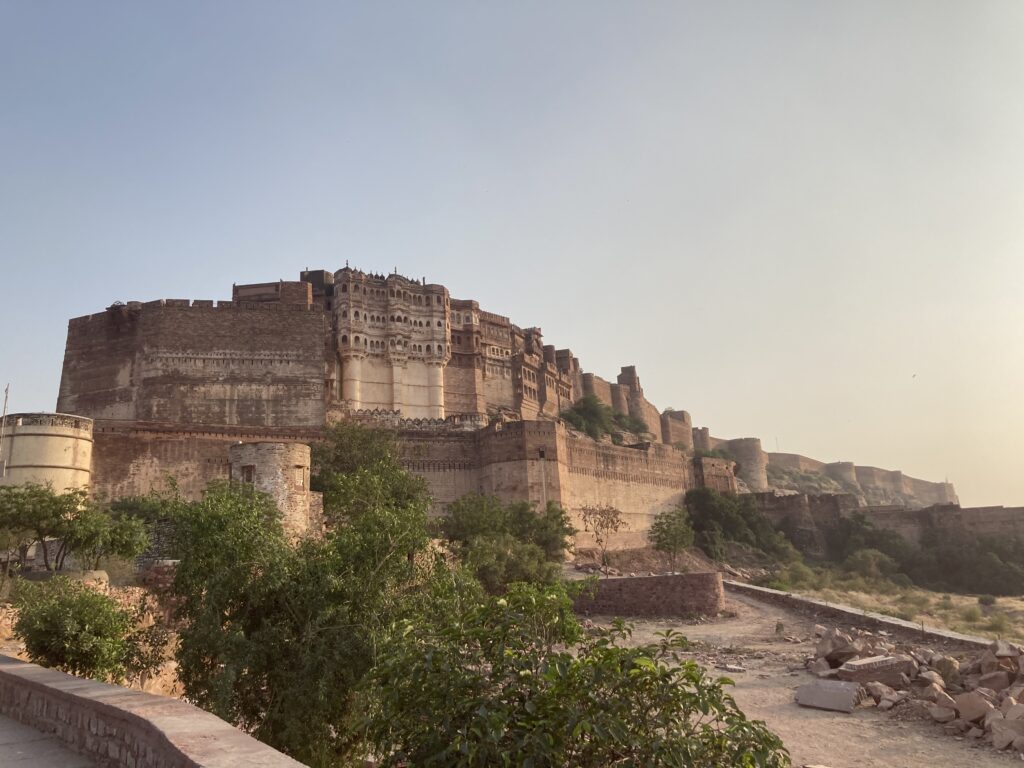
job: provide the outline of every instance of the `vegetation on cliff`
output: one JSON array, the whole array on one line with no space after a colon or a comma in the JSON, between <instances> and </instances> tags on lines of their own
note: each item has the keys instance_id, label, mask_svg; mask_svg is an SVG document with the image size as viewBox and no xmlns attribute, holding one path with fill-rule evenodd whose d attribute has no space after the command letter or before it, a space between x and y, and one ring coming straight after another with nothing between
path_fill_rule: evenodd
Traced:
<instances>
[{"instance_id":1,"label":"vegetation on cliff","mask_svg":"<svg viewBox=\"0 0 1024 768\"><path fill-rule=\"evenodd\" d=\"M603 436L627 432L642 435L648 433L649 427L643 420L627 414L617 413L592 395L586 395L580 399L571 407L562 411L560 417L576 429L587 434L595 440L600 440Z\"/></svg>"}]
</instances>

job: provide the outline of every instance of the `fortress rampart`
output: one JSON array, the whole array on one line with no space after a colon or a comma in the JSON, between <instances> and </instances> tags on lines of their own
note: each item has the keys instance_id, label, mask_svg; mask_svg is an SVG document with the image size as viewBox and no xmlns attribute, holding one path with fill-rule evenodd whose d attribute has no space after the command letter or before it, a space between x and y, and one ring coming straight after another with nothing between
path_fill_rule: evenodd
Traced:
<instances>
[{"instance_id":1,"label":"fortress rampart","mask_svg":"<svg viewBox=\"0 0 1024 768\"><path fill-rule=\"evenodd\" d=\"M956 501L952 486L916 480L895 472L840 463L828 465L793 454L766 454L757 438L720 439L706 427L695 428L687 411L659 411L645 396L636 366L624 365L612 382L585 370L570 349L546 343L540 326L522 326L470 299L452 298L444 286L395 274L376 274L347 267L336 271L305 270L298 280L233 285L230 301L171 299L121 304L70 321L57 409L95 419L90 481L95 494L111 498L163 488L172 475L184 495L197 497L210 481L231 476L230 448L238 443L307 444L318 439L324 425L348 418L395 428L401 435L405 465L426 478L435 497L435 511L468 492L493 493L504 499L563 504L581 527L581 511L589 506L616 506L628 521L615 545L642 545L652 516L676 503L689 488L760 492L802 479L791 473L809 473L830 490L850 490L861 505L921 504ZM585 395L592 395L616 412L645 422L647 434L615 436L632 446L592 440L562 424L558 415ZM583 531L577 544L589 546L589 532Z\"/></svg>"}]
</instances>

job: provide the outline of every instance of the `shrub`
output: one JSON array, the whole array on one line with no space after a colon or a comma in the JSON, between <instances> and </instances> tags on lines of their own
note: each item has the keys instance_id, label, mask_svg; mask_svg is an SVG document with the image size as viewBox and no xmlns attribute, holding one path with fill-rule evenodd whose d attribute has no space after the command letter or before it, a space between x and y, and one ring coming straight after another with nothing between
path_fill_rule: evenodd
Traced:
<instances>
[{"instance_id":1,"label":"shrub","mask_svg":"<svg viewBox=\"0 0 1024 768\"><path fill-rule=\"evenodd\" d=\"M59 576L42 583L20 582L16 602L19 612L14 628L15 634L24 641L29 658L34 662L73 674L103 681L119 682L140 677L144 673L154 671L162 662L167 635L159 626L140 627L142 607L133 612L120 608L114 600L65 577Z\"/></svg>"},{"instance_id":2,"label":"shrub","mask_svg":"<svg viewBox=\"0 0 1024 768\"><path fill-rule=\"evenodd\" d=\"M658 644L628 647L629 629L621 624L583 641L564 588L538 589L517 584L506 597L475 606L430 632L410 623L398 627L369 682L366 728L369 743L383 766L434 765L464 767L510 765L583 767L645 765L781 767L790 763L779 739L760 722L747 720L723 687L728 681L709 679L696 663L678 656L686 641L675 633L666 633Z\"/></svg>"},{"instance_id":3,"label":"shrub","mask_svg":"<svg viewBox=\"0 0 1024 768\"><path fill-rule=\"evenodd\" d=\"M1012 622L1006 614L1002 613L996 613L990 616L984 628L988 631L1002 635L1008 633L1012 627Z\"/></svg>"},{"instance_id":4,"label":"shrub","mask_svg":"<svg viewBox=\"0 0 1024 768\"><path fill-rule=\"evenodd\" d=\"M997 601L997 598L991 595L982 595L978 597L977 601L980 606L991 607L995 605Z\"/></svg>"},{"instance_id":5,"label":"shrub","mask_svg":"<svg viewBox=\"0 0 1024 768\"><path fill-rule=\"evenodd\" d=\"M981 610L976 606L967 606L961 612L961 617L965 622L972 623L978 623L981 619Z\"/></svg>"},{"instance_id":6,"label":"shrub","mask_svg":"<svg viewBox=\"0 0 1024 768\"><path fill-rule=\"evenodd\" d=\"M550 502L542 512L536 512L531 504L524 502L505 504L495 497L470 493L449 505L447 514L436 523L437 533L447 541L461 561L481 580L487 590L493 594L503 591L507 584L517 581L528 581L538 583L553 583L560 577L562 560L571 535L575 532L564 510Z\"/></svg>"}]
</instances>

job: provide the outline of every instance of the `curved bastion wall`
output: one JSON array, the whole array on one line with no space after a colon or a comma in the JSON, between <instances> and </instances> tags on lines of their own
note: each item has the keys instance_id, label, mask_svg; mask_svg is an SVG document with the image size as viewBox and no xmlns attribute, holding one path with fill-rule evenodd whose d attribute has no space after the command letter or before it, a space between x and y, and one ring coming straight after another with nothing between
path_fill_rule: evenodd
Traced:
<instances>
[{"instance_id":1,"label":"curved bastion wall","mask_svg":"<svg viewBox=\"0 0 1024 768\"><path fill-rule=\"evenodd\" d=\"M18 413L7 415L0 426L0 485L35 483L51 486L57 492L90 487L93 446L93 420L84 417L57 413Z\"/></svg>"}]
</instances>

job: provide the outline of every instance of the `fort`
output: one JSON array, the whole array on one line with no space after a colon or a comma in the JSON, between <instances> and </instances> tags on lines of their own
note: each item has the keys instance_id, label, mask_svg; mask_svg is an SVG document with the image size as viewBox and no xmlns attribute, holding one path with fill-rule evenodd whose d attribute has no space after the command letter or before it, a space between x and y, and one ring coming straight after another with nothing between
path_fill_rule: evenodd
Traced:
<instances>
[{"instance_id":1,"label":"fort","mask_svg":"<svg viewBox=\"0 0 1024 768\"><path fill-rule=\"evenodd\" d=\"M88 481L97 497L116 498L160 489L171 476L184 496L196 498L212 480L232 478L287 486L275 494L295 532L316 524L318 499L308 490L309 452L286 447L316 442L326 425L348 419L386 426L399 432L406 467L427 479L437 511L470 491L493 494L503 499L562 504L579 528L577 547L593 541L581 522L582 509L607 504L622 511L626 524L613 543L617 549L643 545L652 516L678 502L689 488L708 487L719 491L794 496L785 503L799 510L801 493L841 494L845 504L870 511L894 506L907 512L934 505L959 509L953 485L910 478L898 472L764 451L758 438L721 439L693 423L687 411L660 410L645 397L636 366L623 366L613 381L586 371L571 350L546 344L540 327L515 325L508 317L482 309L476 300L452 298L445 286L394 274L374 274L347 267L335 271L305 270L296 281L233 285L231 301L171 299L117 303L100 312L70 320L56 411L74 421L48 427L60 451L74 436L79 453L56 463L62 474L37 473L37 479ZM595 440L571 427L559 414L590 395L635 426ZM6 456L13 460L29 438L8 428ZM8 419L22 430L35 417L25 414Z\"/></svg>"}]
</instances>

